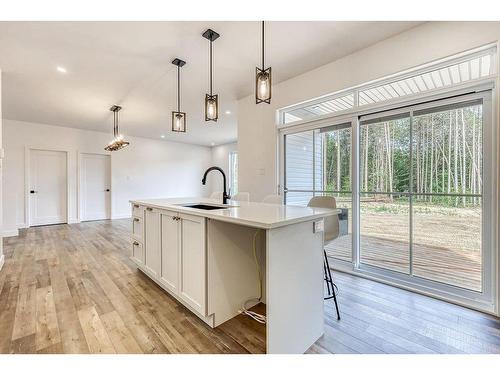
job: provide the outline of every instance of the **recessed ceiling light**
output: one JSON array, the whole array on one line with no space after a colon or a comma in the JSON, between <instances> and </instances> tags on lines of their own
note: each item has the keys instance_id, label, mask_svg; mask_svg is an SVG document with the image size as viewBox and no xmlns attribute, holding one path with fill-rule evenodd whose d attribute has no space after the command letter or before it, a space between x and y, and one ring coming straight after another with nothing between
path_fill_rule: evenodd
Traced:
<instances>
[{"instance_id":1,"label":"recessed ceiling light","mask_svg":"<svg viewBox=\"0 0 500 375\"><path fill-rule=\"evenodd\" d=\"M66 68L65 68L61 66L57 66L56 70L61 73L67 73L67 72Z\"/></svg>"},{"instance_id":2,"label":"recessed ceiling light","mask_svg":"<svg viewBox=\"0 0 500 375\"><path fill-rule=\"evenodd\" d=\"M214 146L216 144L213 142L212 141L211 146Z\"/></svg>"},{"instance_id":3,"label":"recessed ceiling light","mask_svg":"<svg viewBox=\"0 0 500 375\"><path fill-rule=\"evenodd\" d=\"M159 137L164 138L165 138L165 135L162 135Z\"/></svg>"},{"instance_id":4,"label":"recessed ceiling light","mask_svg":"<svg viewBox=\"0 0 500 375\"><path fill-rule=\"evenodd\" d=\"M224 114L230 115L231 113L232 112L228 110L224 112L226 113Z\"/></svg>"}]
</instances>

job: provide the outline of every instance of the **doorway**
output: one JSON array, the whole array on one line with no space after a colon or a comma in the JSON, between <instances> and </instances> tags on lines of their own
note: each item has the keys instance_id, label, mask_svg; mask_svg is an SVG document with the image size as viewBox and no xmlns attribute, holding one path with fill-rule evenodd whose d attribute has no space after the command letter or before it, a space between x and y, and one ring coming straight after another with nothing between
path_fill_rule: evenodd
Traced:
<instances>
[{"instance_id":1,"label":"doorway","mask_svg":"<svg viewBox=\"0 0 500 375\"><path fill-rule=\"evenodd\" d=\"M35 226L67 223L68 216L67 213L67 197L68 193L67 184L67 152L61 151L29 149L28 190L28 196L29 212L28 223L31 226Z\"/></svg>"},{"instance_id":2,"label":"doorway","mask_svg":"<svg viewBox=\"0 0 500 375\"><path fill-rule=\"evenodd\" d=\"M80 204L81 214L80 220L84 221L103 220L111 218L111 199L110 156L101 154L80 153Z\"/></svg>"}]
</instances>

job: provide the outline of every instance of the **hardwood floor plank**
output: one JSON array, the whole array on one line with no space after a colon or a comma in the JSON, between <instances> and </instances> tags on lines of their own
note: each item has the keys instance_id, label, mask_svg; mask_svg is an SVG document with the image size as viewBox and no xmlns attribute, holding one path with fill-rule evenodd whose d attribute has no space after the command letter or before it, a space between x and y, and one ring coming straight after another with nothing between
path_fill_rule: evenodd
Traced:
<instances>
[{"instance_id":1,"label":"hardwood floor plank","mask_svg":"<svg viewBox=\"0 0 500 375\"><path fill-rule=\"evenodd\" d=\"M127 328L119 315L116 311L112 311L104 314L100 315L100 318L103 323L106 330L117 353L126 354L137 353L143 353L141 349L135 340L133 336Z\"/></svg>"},{"instance_id":2,"label":"hardwood floor plank","mask_svg":"<svg viewBox=\"0 0 500 375\"><path fill-rule=\"evenodd\" d=\"M39 351L47 347L52 346L61 342L61 340L54 303L52 286L36 289L36 350Z\"/></svg>"},{"instance_id":3,"label":"hardwood floor plank","mask_svg":"<svg viewBox=\"0 0 500 375\"><path fill-rule=\"evenodd\" d=\"M116 352L95 308L91 307L78 310L78 316L88 345L91 353L96 354L107 354L116 353Z\"/></svg>"},{"instance_id":4,"label":"hardwood floor plank","mask_svg":"<svg viewBox=\"0 0 500 375\"><path fill-rule=\"evenodd\" d=\"M11 341L10 352L12 354L32 354L36 353L35 334L31 334L15 339Z\"/></svg>"},{"instance_id":5,"label":"hardwood floor plank","mask_svg":"<svg viewBox=\"0 0 500 375\"><path fill-rule=\"evenodd\" d=\"M89 348L85 339L74 303L64 274L58 266L51 266L49 270L51 277L51 284L54 294L54 300L56 311L58 325L60 332L63 349L64 353L70 353L74 354L81 353L89 353Z\"/></svg>"},{"instance_id":6,"label":"hardwood floor plank","mask_svg":"<svg viewBox=\"0 0 500 375\"><path fill-rule=\"evenodd\" d=\"M17 303L12 336L12 341L30 335L34 335L36 332L36 284L34 283L27 285L20 285Z\"/></svg>"}]
</instances>

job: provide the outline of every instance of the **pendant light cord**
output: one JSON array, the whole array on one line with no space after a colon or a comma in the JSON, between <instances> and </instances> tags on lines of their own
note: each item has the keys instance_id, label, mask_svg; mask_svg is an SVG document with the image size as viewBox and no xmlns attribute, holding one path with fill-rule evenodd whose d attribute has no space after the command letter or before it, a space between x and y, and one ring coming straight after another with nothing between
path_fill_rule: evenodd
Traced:
<instances>
[{"instance_id":1,"label":"pendant light cord","mask_svg":"<svg viewBox=\"0 0 500 375\"><path fill-rule=\"evenodd\" d=\"M264 46L265 40L265 36L264 21L262 21L262 68L263 72L265 70L264 59L265 50Z\"/></svg>"},{"instance_id":2,"label":"pendant light cord","mask_svg":"<svg viewBox=\"0 0 500 375\"><path fill-rule=\"evenodd\" d=\"M117 126L117 112L115 111L113 111L113 115L114 131L114 136L116 139L118 131Z\"/></svg>"},{"instance_id":3,"label":"pendant light cord","mask_svg":"<svg viewBox=\"0 0 500 375\"><path fill-rule=\"evenodd\" d=\"M210 96L212 96L213 95L212 90L212 43L213 43L211 39L210 41Z\"/></svg>"},{"instance_id":4,"label":"pendant light cord","mask_svg":"<svg viewBox=\"0 0 500 375\"><path fill-rule=\"evenodd\" d=\"M177 96L177 107L178 111L176 112L180 112L180 67L178 64L177 69L178 67L177 76Z\"/></svg>"}]
</instances>

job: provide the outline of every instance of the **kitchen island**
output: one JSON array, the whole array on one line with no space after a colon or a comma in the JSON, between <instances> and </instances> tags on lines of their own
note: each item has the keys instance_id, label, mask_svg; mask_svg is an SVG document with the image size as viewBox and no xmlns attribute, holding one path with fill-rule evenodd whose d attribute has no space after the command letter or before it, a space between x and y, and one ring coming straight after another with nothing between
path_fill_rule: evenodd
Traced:
<instances>
[{"instance_id":1,"label":"kitchen island","mask_svg":"<svg viewBox=\"0 0 500 375\"><path fill-rule=\"evenodd\" d=\"M143 272L211 327L215 327L241 313L244 303L254 298L247 306L261 302L266 304L266 343L267 353L304 353L323 333L323 217L336 214L336 210L249 202L230 201L224 205L214 199L198 198L173 198L140 200L131 201L133 222L132 233L132 259Z\"/></svg>"}]
</instances>

